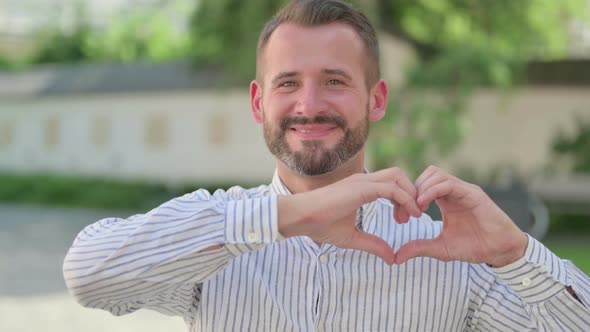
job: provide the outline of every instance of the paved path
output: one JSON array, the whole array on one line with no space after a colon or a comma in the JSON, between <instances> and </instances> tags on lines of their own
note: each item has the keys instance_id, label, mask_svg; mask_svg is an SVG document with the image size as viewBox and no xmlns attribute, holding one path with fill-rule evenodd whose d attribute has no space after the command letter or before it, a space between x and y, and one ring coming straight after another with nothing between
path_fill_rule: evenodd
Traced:
<instances>
[{"instance_id":1,"label":"paved path","mask_svg":"<svg viewBox=\"0 0 590 332\"><path fill-rule=\"evenodd\" d=\"M33 331L63 332L136 331L146 332L165 331L186 331L183 321L176 317L169 317L149 311L142 311L123 317L115 317L103 311L81 308L67 293L63 280L61 269L64 256L76 235L84 226L102 218L110 216L128 216L131 212L112 212L97 210L73 209L4 204L0 204L0 332Z\"/></svg>"}]
</instances>

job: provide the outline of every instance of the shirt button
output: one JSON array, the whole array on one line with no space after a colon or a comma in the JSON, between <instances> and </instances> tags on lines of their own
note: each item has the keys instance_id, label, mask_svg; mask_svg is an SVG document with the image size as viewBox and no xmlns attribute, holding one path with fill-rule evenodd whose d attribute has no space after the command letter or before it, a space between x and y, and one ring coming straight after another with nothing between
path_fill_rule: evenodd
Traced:
<instances>
[{"instance_id":1,"label":"shirt button","mask_svg":"<svg viewBox=\"0 0 590 332\"><path fill-rule=\"evenodd\" d=\"M247 240L251 242L253 242L257 240L257 237L255 233L253 232L249 232L247 235Z\"/></svg>"},{"instance_id":2,"label":"shirt button","mask_svg":"<svg viewBox=\"0 0 590 332\"><path fill-rule=\"evenodd\" d=\"M328 257L324 255L323 256L319 256L321 257L319 258L321 263L326 263L328 261Z\"/></svg>"},{"instance_id":3,"label":"shirt button","mask_svg":"<svg viewBox=\"0 0 590 332\"><path fill-rule=\"evenodd\" d=\"M527 277L526 277L522 279L522 285L525 286L530 286L531 284L531 279Z\"/></svg>"}]
</instances>

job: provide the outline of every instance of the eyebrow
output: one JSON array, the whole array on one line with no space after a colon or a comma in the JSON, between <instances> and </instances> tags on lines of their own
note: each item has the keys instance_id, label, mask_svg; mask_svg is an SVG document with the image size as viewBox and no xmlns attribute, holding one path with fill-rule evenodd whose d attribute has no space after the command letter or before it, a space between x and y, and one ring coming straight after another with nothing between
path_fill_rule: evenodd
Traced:
<instances>
[{"instance_id":1,"label":"eyebrow","mask_svg":"<svg viewBox=\"0 0 590 332\"><path fill-rule=\"evenodd\" d=\"M340 69L326 69L322 70L323 73L331 75L337 75L343 77L348 80L351 81L352 81L352 77L346 72Z\"/></svg>"},{"instance_id":2,"label":"eyebrow","mask_svg":"<svg viewBox=\"0 0 590 332\"><path fill-rule=\"evenodd\" d=\"M300 73L293 71L289 72L281 72L275 76L272 80L272 82L273 84L280 80L285 78L297 76Z\"/></svg>"}]
</instances>

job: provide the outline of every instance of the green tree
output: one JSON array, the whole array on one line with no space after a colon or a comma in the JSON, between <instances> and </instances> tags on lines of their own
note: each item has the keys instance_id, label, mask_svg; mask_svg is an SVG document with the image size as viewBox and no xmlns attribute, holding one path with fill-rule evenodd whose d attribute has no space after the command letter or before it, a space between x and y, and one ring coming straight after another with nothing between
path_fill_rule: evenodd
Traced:
<instances>
[{"instance_id":1,"label":"green tree","mask_svg":"<svg viewBox=\"0 0 590 332\"><path fill-rule=\"evenodd\" d=\"M87 14L84 6L79 2L76 7L76 18L70 29L65 29L57 25L43 26L36 35L37 50L29 61L34 64L55 63L63 62L72 63L80 62L87 59L88 55L85 49L85 42L93 32L91 27L87 22Z\"/></svg>"}]
</instances>

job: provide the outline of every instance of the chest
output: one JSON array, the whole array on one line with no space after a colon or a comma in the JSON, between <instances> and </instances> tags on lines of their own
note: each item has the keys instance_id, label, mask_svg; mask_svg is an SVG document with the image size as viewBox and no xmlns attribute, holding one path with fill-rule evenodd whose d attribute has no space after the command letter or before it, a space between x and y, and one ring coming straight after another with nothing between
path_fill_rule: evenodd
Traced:
<instances>
[{"instance_id":1,"label":"chest","mask_svg":"<svg viewBox=\"0 0 590 332\"><path fill-rule=\"evenodd\" d=\"M458 331L463 329L468 305L467 266L458 262L446 263L424 258L414 259L402 265L388 266L376 257L360 251L331 248L314 248L300 243L287 241L237 258L225 270L203 285L203 293L198 314L199 327L207 331L384 331L400 330L409 331Z\"/></svg>"}]
</instances>

